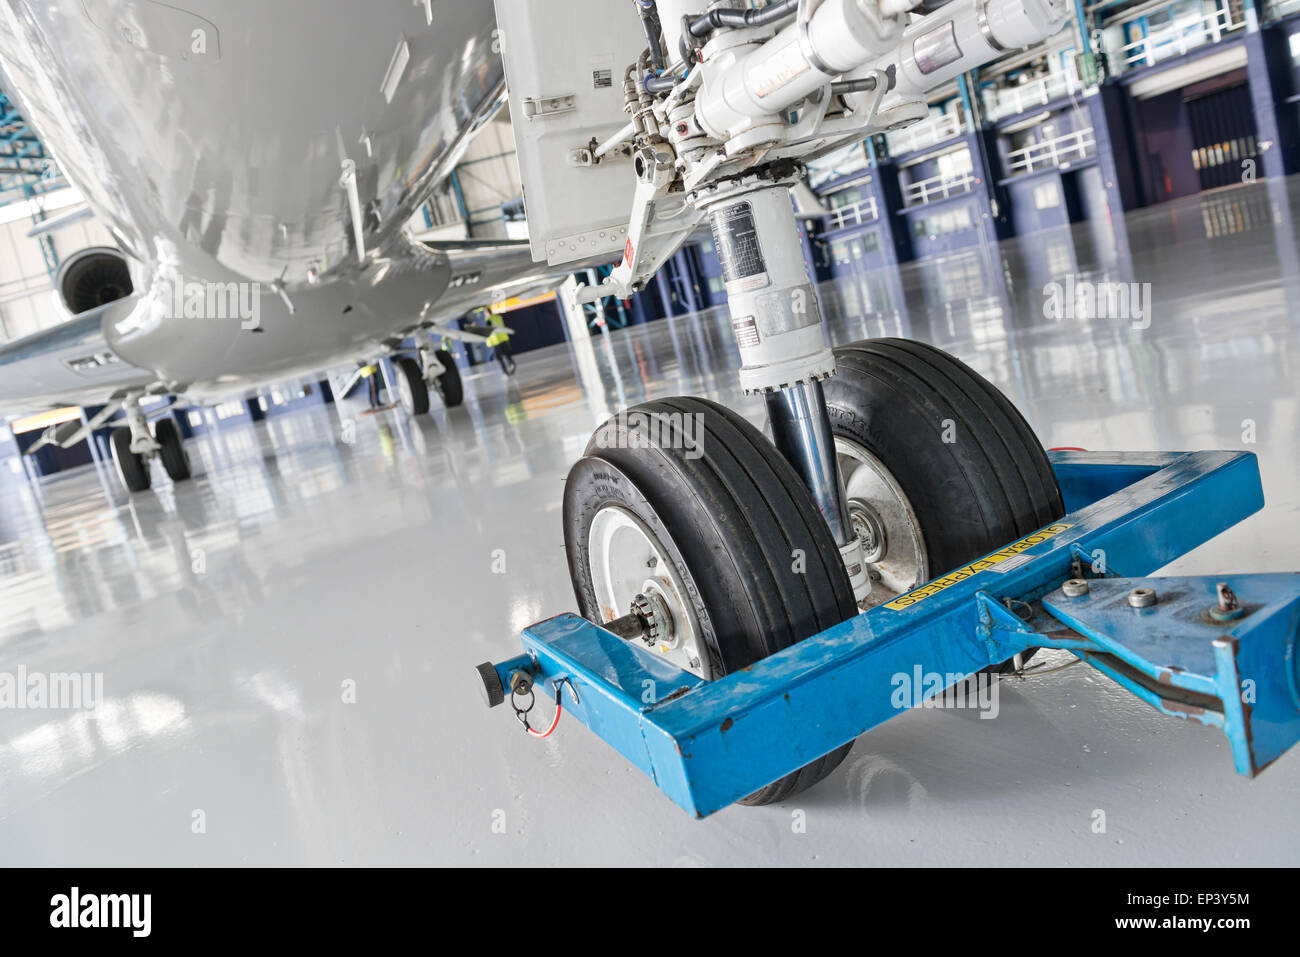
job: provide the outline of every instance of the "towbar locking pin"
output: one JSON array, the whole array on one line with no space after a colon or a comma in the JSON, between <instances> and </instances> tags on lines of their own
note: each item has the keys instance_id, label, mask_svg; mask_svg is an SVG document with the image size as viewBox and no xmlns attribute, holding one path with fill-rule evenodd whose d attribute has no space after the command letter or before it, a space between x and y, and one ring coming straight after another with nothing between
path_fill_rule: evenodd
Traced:
<instances>
[{"instance_id":1,"label":"towbar locking pin","mask_svg":"<svg viewBox=\"0 0 1300 957\"><path fill-rule=\"evenodd\" d=\"M543 732L537 730L530 725L528 715L536 702L530 681L526 690L516 692L512 687L511 703L516 715L529 735L540 738L548 737L556 728L562 712L562 690L567 683L575 703L580 703L578 692L570 677L566 675L554 680L555 702L554 715L549 727ZM521 708L515 700L516 694L529 696L527 706Z\"/></svg>"},{"instance_id":2,"label":"towbar locking pin","mask_svg":"<svg viewBox=\"0 0 1300 957\"><path fill-rule=\"evenodd\" d=\"M1217 604L1210 607L1209 612L1211 618L1217 621L1224 622L1242 618L1246 611L1229 585L1225 582L1216 583Z\"/></svg>"}]
</instances>

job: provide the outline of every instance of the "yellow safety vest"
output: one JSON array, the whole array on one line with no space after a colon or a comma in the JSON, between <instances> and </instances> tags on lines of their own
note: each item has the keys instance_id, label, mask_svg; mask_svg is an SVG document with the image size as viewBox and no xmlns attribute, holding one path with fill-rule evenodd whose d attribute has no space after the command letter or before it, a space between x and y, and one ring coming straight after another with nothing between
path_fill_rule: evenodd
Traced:
<instances>
[{"instance_id":1,"label":"yellow safety vest","mask_svg":"<svg viewBox=\"0 0 1300 957\"><path fill-rule=\"evenodd\" d=\"M489 347L495 347L509 340L509 333L503 331L493 333L487 338L486 343ZM488 316L488 321L491 326L504 330L505 325L503 317L498 314L493 313Z\"/></svg>"}]
</instances>

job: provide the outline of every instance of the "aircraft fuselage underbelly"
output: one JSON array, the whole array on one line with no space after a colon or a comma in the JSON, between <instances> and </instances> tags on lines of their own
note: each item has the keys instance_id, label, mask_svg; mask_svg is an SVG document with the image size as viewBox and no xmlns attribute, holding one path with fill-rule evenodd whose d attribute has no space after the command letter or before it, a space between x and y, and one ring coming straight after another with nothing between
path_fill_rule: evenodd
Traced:
<instances>
[{"instance_id":1,"label":"aircraft fuselage underbelly","mask_svg":"<svg viewBox=\"0 0 1300 957\"><path fill-rule=\"evenodd\" d=\"M105 313L103 337L121 359L180 389L226 390L346 359L434 315L440 296L458 280L450 257L410 242L403 229L435 184L452 170L471 135L500 104L504 84L492 0L420 3L335 0L0 0L0 60L27 119L131 260L137 299L129 314ZM495 271L504 280L512 268L531 268L524 249ZM362 236L359 250L347 177L355 181ZM0 383L0 399L19 386ZM195 306L204 289L208 307Z\"/></svg>"}]
</instances>

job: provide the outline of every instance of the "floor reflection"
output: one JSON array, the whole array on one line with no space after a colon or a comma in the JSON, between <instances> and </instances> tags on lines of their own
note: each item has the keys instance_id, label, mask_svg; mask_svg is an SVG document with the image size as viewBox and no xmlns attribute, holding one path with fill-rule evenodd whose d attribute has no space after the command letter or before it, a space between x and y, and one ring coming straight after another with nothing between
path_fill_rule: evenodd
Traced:
<instances>
[{"instance_id":1,"label":"floor reflection","mask_svg":"<svg viewBox=\"0 0 1300 957\"><path fill-rule=\"evenodd\" d=\"M132 498L92 467L33 484L0 462L0 672L18 667L104 673L103 716L29 711L0 713L0 846L6 860L42 862L67 857L49 835L70 827L110 862L145 844L143 861L229 863L425 860L432 845L451 855L476 844L445 822L480 813L475 801L509 802L447 786L442 774L478 762L475 780L526 791L513 777L509 729L479 718L473 688L460 678L473 663L512 652L521 626L572 607L559 515L563 479L598 423L620 407L667 395L700 393L760 419L761 402L738 393L738 359L725 310L716 309L523 355L512 381L493 366L465 375L466 405L410 420L395 410L368 415L361 401L273 415L260 424L223 425L190 445L197 478L175 487L157 470L154 491ZM1118 234L1083 225L884 271L853 274L819 287L831 341L886 336L916 337L953 352L1001 387L1024 412L1045 444L1110 449L1245 448L1260 454L1268 512L1186 559L1195 572L1294 570L1300 527L1300 419L1296 300L1295 183L1265 183L1133 214ZM1150 284L1149 324L1101 316L1049 317L1044 290L1066 282ZM167 828L187 829L191 809L222 803L248 825L241 840L197 846L175 842ZM591 763L567 788L608 770L608 754L577 750L534 752L551 764ZM367 707L339 710L345 683L353 681ZM430 793L443 802L441 818L424 813ZM396 838L404 826L423 834L423 842ZM582 807L576 791L556 807ZM996 779L982 785L1003 800Z\"/></svg>"}]
</instances>

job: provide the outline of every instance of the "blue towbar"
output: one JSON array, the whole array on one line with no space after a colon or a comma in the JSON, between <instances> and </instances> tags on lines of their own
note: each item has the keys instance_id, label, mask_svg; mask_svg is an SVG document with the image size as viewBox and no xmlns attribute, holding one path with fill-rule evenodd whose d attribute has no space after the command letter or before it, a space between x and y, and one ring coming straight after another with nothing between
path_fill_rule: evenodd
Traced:
<instances>
[{"instance_id":1,"label":"blue towbar","mask_svg":"<svg viewBox=\"0 0 1300 957\"><path fill-rule=\"evenodd\" d=\"M1066 649L1166 714L1222 728L1230 742L1237 771L1252 776L1300 739L1300 668L1296 654L1300 625L1300 574L1227 575L1205 578L1143 578L1260 509L1264 499L1254 454L1215 450L1195 453L1050 453L1068 512L1062 519L1024 539L717 681L708 682L672 666L635 641L625 640L571 613L526 628L523 655L479 670L497 691L530 685L549 695L562 683L563 709L604 739L684 809L699 817L713 813L915 705L919 698L899 694L900 676L939 676L924 686L927 697L1036 646Z\"/></svg>"}]
</instances>

